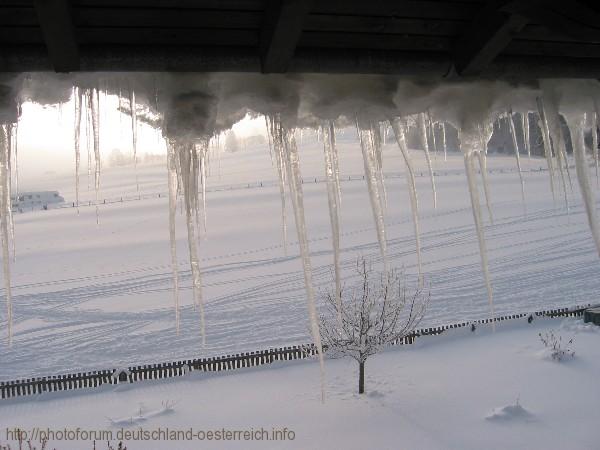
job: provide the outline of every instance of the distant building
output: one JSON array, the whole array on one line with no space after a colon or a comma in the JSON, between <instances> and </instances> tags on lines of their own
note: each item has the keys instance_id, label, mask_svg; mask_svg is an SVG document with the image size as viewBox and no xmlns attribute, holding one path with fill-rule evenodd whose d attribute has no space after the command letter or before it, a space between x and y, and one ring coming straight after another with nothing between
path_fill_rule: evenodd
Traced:
<instances>
[{"instance_id":1,"label":"distant building","mask_svg":"<svg viewBox=\"0 0 600 450\"><path fill-rule=\"evenodd\" d=\"M48 209L49 207L56 206L64 202L64 198L60 196L58 191L38 191L36 192L23 192L18 194L18 196L12 196L11 199L12 208L13 212L20 212L37 209Z\"/></svg>"}]
</instances>

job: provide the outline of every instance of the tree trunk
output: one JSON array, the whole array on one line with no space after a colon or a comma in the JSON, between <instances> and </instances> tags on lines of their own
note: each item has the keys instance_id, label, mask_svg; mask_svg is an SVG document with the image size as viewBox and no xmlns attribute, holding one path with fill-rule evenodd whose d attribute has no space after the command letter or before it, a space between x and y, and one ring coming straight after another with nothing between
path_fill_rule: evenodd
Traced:
<instances>
[{"instance_id":1,"label":"tree trunk","mask_svg":"<svg viewBox=\"0 0 600 450\"><path fill-rule=\"evenodd\" d=\"M359 394L363 394L364 392L364 373L365 363L363 362L359 362Z\"/></svg>"}]
</instances>

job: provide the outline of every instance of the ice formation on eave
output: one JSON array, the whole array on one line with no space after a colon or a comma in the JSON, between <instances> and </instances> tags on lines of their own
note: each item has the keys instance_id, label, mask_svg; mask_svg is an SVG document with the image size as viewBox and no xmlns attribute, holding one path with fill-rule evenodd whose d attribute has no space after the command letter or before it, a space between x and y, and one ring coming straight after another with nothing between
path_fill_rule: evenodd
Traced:
<instances>
[{"instance_id":1,"label":"ice formation on eave","mask_svg":"<svg viewBox=\"0 0 600 450\"><path fill-rule=\"evenodd\" d=\"M170 241L174 244L174 214L178 191L182 195L187 227L193 294L204 326L201 274L198 251L199 211L206 221L205 189L209 163L208 142L250 113L267 117L281 194L284 244L286 240L285 222L286 194L292 199L305 278L310 321L315 343L319 346L318 328L315 333L314 294L312 290L310 255L302 205L298 153L293 133L296 128L328 126L323 138L335 143L335 126L357 125L374 222L383 261L387 261L385 226L386 195L382 146L387 124L391 123L405 163L419 268L421 264L418 217L418 204L413 170L404 136L404 121L418 122L428 163L433 193L436 200L429 140L436 152L440 139L446 160L448 128L458 129L465 166L482 266L490 307L493 311L492 283L487 264L485 234L475 163L479 164L490 221L492 220L490 195L486 174L486 154L491 125L511 110L519 114L511 116L511 128L518 162L520 166L516 128L523 132L526 152L530 154L530 127L540 127L552 195L557 193L557 176L566 202L570 188L570 172L566 156L566 134L561 122L564 117L575 149L576 172L592 235L600 253L600 236L583 137L592 130L593 162L598 164L596 131L600 86L597 80L550 80L517 85L500 81L442 82L431 80L414 81L387 75L303 75L215 74L91 73L66 75L42 74L22 74L0 79L0 122L6 126L18 123L18 105L26 101L48 104L66 104L72 95L78 104L73 121L77 184L82 127L88 140L89 171L94 157L93 185L97 195L100 188L100 116L99 91L120 96L125 82L129 89L134 153L137 145L136 126L139 108L145 108L158 118L156 124L169 144L169 197ZM10 147L3 127L4 139L0 179L3 198L1 228L9 333L11 328L10 278L8 257L10 245ZM332 235L336 234L335 220L339 206L339 174L327 169L328 183L337 183L337 201L331 196ZM171 261L174 272L176 323L179 323L177 256L172 246ZM336 154L325 148L326 166ZM340 243L334 235L334 247Z\"/></svg>"},{"instance_id":2,"label":"ice formation on eave","mask_svg":"<svg viewBox=\"0 0 600 450\"><path fill-rule=\"evenodd\" d=\"M342 288L341 281L340 258L340 214L341 192L339 180L339 167L334 125L332 121L328 121L321 128L323 136L326 181L330 221L332 232L332 242L334 262L335 290L335 297L339 324L342 324L342 311L341 294Z\"/></svg>"}]
</instances>

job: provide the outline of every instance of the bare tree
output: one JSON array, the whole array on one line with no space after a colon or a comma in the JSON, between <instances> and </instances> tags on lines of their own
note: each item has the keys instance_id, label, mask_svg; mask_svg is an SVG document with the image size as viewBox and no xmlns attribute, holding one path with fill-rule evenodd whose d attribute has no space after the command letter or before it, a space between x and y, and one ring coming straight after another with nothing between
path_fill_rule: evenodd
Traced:
<instances>
[{"instance_id":1,"label":"bare tree","mask_svg":"<svg viewBox=\"0 0 600 450\"><path fill-rule=\"evenodd\" d=\"M349 289L341 288L341 314L339 314L335 292L331 290L324 293L325 308L320 317L320 329L322 342L327 353L334 357L350 356L359 363L359 394L364 393L364 384L365 364L367 359L380 351L382 347L393 343L412 333L423 317L431 296L420 284L409 293L403 273L393 269L386 272L375 272L370 264L362 257L357 260L356 271L361 279Z\"/></svg>"}]
</instances>

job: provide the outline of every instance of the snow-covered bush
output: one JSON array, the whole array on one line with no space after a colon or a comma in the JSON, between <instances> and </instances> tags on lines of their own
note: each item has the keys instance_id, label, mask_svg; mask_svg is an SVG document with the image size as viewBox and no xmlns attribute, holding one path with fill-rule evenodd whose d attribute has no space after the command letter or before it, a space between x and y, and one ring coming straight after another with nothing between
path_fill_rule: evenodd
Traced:
<instances>
[{"instance_id":1,"label":"snow-covered bush","mask_svg":"<svg viewBox=\"0 0 600 450\"><path fill-rule=\"evenodd\" d=\"M561 335L557 334L552 330L548 332L544 333L539 333L539 337L551 359L557 361L561 361L567 358L572 358L576 355L573 349L572 350L573 337L564 343Z\"/></svg>"},{"instance_id":2,"label":"snow-covered bush","mask_svg":"<svg viewBox=\"0 0 600 450\"><path fill-rule=\"evenodd\" d=\"M377 272L373 270L372 265L366 262L364 258L359 258L355 267L360 279L349 289L341 288L341 312L339 308L335 288L323 294L325 309L321 315L319 324L321 337L325 351L333 357L341 357L350 356L359 363L359 394L364 393L364 371L367 358L379 352L381 348L403 338L411 333L423 318L431 295L419 285L409 292L404 275L396 270Z\"/></svg>"}]
</instances>

